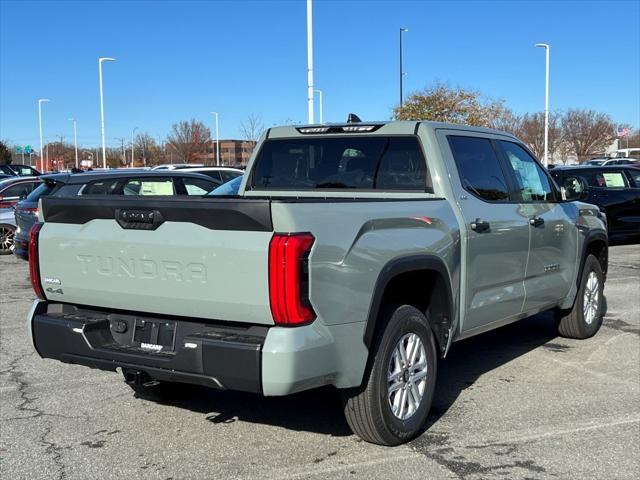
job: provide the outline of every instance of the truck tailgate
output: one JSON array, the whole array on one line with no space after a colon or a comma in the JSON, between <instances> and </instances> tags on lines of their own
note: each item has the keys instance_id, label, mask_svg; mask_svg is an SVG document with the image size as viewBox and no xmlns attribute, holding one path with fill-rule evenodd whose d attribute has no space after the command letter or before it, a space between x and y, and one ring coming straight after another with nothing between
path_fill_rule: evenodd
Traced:
<instances>
[{"instance_id":1,"label":"truck tailgate","mask_svg":"<svg viewBox=\"0 0 640 480\"><path fill-rule=\"evenodd\" d=\"M269 303L268 270L268 252L273 230L269 200L188 198L139 199L106 197L96 198L76 198L48 197L41 200L45 222L40 233L39 248L41 282L48 300L132 311L261 324L273 324Z\"/></svg>"}]
</instances>

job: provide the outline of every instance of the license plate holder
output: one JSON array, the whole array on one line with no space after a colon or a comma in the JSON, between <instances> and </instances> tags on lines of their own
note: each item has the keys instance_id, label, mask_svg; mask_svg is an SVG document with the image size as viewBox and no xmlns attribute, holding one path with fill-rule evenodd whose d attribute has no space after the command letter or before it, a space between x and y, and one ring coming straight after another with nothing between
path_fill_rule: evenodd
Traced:
<instances>
[{"instance_id":1,"label":"license plate holder","mask_svg":"<svg viewBox=\"0 0 640 480\"><path fill-rule=\"evenodd\" d=\"M133 345L149 352L173 352L175 349L175 342L176 322L156 320L149 320L136 318L133 335Z\"/></svg>"}]
</instances>

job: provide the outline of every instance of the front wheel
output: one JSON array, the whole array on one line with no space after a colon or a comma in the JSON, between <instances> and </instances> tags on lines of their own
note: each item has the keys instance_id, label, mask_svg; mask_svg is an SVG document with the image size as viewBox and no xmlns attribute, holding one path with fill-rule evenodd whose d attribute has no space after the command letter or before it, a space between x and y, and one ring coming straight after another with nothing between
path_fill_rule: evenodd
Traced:
<instances>
[{"instance_id":1,"label":"front wheel","mask_svg":"<svg viewBox=\"0 0 640 480\"><path fill-rule=\"evenodd\" d=\"M367 442L389 446L397 445L408 441L417 436L424 428L433 398L437 369L437 359L435 343L429 324L424 314L413 306L403 305L389 310L383 320L388 320L385 330L378 334L370 353L370 362L361 387L344 391L344 411L347 421L353 432Z\"/></svg>"},{"instance_id":2,"label":"front wheel","mask_svg":"<svg viewBox=\"0 0 640 480\"><path fill-rule=\"evenodd\" d=\"M576 339L585 339L594 335L599 329L603 321L604 289L604 277L600 263L594 255L588 255L585 260L577 294L572 310L559 312L559 322L558 331L561 336Z\"/></svg>"}]
</instances>

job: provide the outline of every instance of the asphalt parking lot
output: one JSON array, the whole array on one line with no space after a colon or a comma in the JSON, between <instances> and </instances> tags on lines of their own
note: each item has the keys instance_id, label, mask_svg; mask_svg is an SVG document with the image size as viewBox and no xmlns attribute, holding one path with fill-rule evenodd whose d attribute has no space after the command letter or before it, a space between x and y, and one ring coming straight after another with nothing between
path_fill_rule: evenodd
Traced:
<instances>
[{"instance_id":1,"label":"asphalt parking lot","mask_svg":"<svg viewBox=\"0 0 640 480\"><path fill-rule=\"evenodd\" d=\"M26 263L12 257L0 257L0 477L4 479L208 479L253 478L286 479L316 478L409 479L619 479L640 478L640 248L634 246L611 247L609 279L606 285L607 315L598 336L584 342L557 338L551 317L544 314L454 345L449 357L441 363L429 430L409 445L387 449L364 443L350 433L340 411L339 398L332 389L310 392L286 398L263 398L253 395L190 388L165 403L135 397L119 375L40 359L29 344L24 318L33 298Z\"/></svg>"}]
</instances>

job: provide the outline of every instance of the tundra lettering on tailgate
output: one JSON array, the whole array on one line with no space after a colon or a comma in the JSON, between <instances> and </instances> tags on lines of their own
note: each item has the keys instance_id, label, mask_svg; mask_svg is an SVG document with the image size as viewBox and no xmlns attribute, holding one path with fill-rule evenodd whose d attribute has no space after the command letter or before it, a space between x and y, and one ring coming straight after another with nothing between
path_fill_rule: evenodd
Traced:
<instances>
[{"instance_id":1,"label":"tundra lettering on tailgate","mask_svg":"<svg viewBox=\"0 0 640 480\"><path fill-rule=\"evenodd\" d=\"M99 275L113 277L124 277L150 280L159 279L180 282L184 281L206 283L207 278L205 265L200 263L183 263L175 261L144 259L125 259L120 257L85 255L77 255L76 258L81 265L83 274L95 273Z\"/></svg>"}]
</instances>

